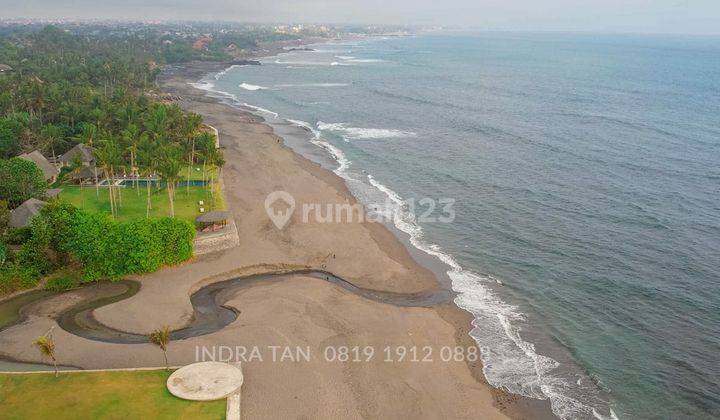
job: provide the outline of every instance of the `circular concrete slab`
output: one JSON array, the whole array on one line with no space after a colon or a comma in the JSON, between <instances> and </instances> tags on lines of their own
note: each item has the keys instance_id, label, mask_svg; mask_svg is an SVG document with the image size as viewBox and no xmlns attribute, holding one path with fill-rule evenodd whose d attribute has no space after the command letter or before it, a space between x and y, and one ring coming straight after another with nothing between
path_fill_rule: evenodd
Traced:
<instances>
[{"instance_id":1,"label":"circular concrete slab","mask_svg":"<svg viewBox=\"0 0 720 420\"><path fill-rule=\"evenodd\" d=\"M241 370L237 367L226 363L216 362L201 362L182 367L173 373L167 380L167 388L174 395L182 399L198 401L209 401L223 399L239 391L243 382L243 376Z\"/></svg>"}]
</instances>

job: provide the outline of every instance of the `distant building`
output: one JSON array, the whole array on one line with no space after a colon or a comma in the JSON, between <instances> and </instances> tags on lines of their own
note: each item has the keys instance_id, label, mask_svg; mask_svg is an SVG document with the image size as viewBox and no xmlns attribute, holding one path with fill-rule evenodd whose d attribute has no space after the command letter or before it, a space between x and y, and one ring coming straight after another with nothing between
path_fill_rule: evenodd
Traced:
<instances>
[{"instance_id":1,"label":"distant building","mask_svg":"<svg viewBox=\"0 0 720 420\"><path fill-rule=\"evenodd\" d=\"M32 198L20 204L21 205L10 212L10 217L9 226L15 228L20 228L30 226L33 216L34 218L47 203L37 199Z\"/></svg>"},{"instance_id":2,"label":"distant building","mask_svg":"<svg viewBox=\"0 0 720 420\"><path fill-rule=\"evenodd\" d=\"M62 166L71 166L79 154L80 160L83 166L95 166L95 159L92 147L86 145L82 143L75 146L67 152L60 157L59 160Z\"/></svg>"},{"instance_id":3,"label":"distant building","mask_svg":"<svg viewBox=\"0 0 720 420\"><path fill-rule=\"evenodd\" d=\"M9 72L13 70L9 65L4 64L0 64L0 73L4 73Z\"/></svg>"},{"instance_id":4,"label":"distant building","mask_svg":"<svg viewBox=\"0 0 720 420\"><path fill-rule=\"evenodd\" d=\"M212 38L208 36L203 36L195 41L192 46L193 49L198 50L207 50L207 49L209 45L212 40Z\"/></svg>"},{"instance_id":5,"label":"distant building","mask_svg":"<svg viewBox=\"0 0 720 420\"><path fill-rule=\"evenodd\" d=\"M34 162L43 173L45 180L51 183L56 181L57 177L59 174L59 170L44 157L39 151L35 150L35 151L25 154L19 155L18 158Z\"/></svg>"}]
</instances>

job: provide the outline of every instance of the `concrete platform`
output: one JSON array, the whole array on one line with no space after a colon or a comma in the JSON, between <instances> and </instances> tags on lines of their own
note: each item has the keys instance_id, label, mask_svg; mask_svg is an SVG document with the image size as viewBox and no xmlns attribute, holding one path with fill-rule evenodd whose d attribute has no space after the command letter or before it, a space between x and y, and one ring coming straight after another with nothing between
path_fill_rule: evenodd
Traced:
<instances>
[{"instance_id":1,"label":"concrete platform","mask_svg":"<svg viewBox=\"0 0 720 420\"><path fill-rule=\"evenodd\" d=\"M224 399L234 394L239 394L243 381L243 376L239 367L219 362L203 362L189 365L181 368L174 372L167 380L167 388L171 393L179 398L196 401L210 401Z\"/></svg>"}]
</instances>

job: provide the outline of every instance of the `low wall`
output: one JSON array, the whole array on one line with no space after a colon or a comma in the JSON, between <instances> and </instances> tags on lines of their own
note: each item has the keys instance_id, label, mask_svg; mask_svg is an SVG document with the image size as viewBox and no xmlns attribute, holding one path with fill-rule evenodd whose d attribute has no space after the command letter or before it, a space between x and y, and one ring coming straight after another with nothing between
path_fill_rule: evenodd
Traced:
<instances>
[{"instance_id":1,"label":"low wall","mask_svg":"<svg viewBox=\"0 0 720 420\"><path fill-rule=\"evenodd\" d=\"M221 230L214 232L198 232L194 242L194 255L200 255L218 251L234 247L239 245L239 238L237 228L234 220L231 220L226 227Z\"/></svg>"}]
</instances>

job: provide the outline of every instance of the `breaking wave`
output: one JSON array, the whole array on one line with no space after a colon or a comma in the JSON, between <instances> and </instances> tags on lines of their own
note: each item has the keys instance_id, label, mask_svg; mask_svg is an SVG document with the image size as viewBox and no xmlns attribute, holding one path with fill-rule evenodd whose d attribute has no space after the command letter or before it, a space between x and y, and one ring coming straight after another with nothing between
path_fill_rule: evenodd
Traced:
<instances>
[{"instance_id":1,"label":"breaking wave","mask_svg":"<svg viewBox=\"0 0 720 420\"><path fill-rule=\"evenodd\" d=\"M417 223L408 203L397 193L377 180L370 174L366 174L366 179L362 184L383 194L388 200L364 204L374 206L378 211L390 216L395 227L408 235L413 246L445 263L449 268L447 272L454 291L458 293L455 304L473 315L471 335L480 349L484 375L491 385L523 396L550 401L553 413L563 419L587 418L616 419L615 412L610 411L609 417L604 417L593 407L579 400L577 385L556 373L559 364L556 360L538 353L532 343L524 340L521 334L526 323L526 317L517 306L504 302L492 289L502 282L498 280L464 269L453 256L444 251L439 245L427 241L422 227ZM311 133L311 143L326 150L338 165L334 172L354 185L360 180L348 171L352 163L341 149L325 140L321 131L330 131L346 139L370 139L412 137L417 136L414 132L389 129L352 127L344 123L325 123L318 120L316 127L304 121L287 119L287 121ZM245 103L239 103L235 95L217 90L212 82L205 80L192 85L222 97L233 99L236 104L262 114L280 118L276 112ZM313 84L326 86L331 84Z\"/></svg>"},{"instance_id":2,"label":"breaking wave","mask_svg":"<svg viewBox=\"0 0 720 420\"><path fill-rule=\"evenodd\" d=\"M320 120L317 124L318 129L323 130L331 131L341 135L346 141L350 139L373 139L414 137L418 135L414 132L391 129L369 128L351 127L344 123L324 123Z\"/></svg>"},{"instance_id":3,"label":"breaking wave","mask_svg":"<svg viewBox=\"0 0 720 420\"><path fill-rule=\"evenodd\" d=\"M301 83L297 84L279 84L274 87L281 88L305 87L346 87L351 84L345 83Z\"/></svg>"},{"instance_id":4,"label":"breaking wave","mask_svg":"<svg viewBox=\"0 0 720 420\"><path fill-rule=\"evenodd\" d=\"M241 83L239 86L240 88L251 91L262 90L267 89L266 87L255 85L250 84L246 83Z\"/></svg>"}]
</instances>

